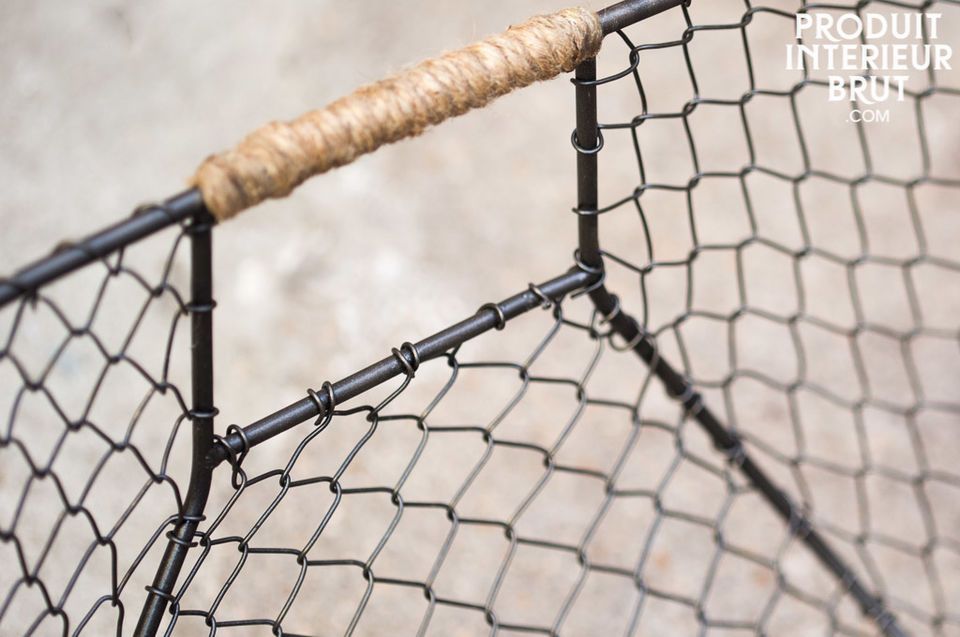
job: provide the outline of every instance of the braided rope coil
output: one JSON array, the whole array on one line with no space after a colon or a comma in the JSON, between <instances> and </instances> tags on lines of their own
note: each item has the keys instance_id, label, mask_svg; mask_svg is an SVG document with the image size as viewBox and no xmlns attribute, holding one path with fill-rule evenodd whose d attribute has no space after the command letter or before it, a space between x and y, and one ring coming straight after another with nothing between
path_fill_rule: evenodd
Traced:
<instances>
[{"instance_id":1,"label":"braided rope coil","mask_svg":"<svg viewBox=\"0 0 960 637\"><path fill-rule=\"evenodd\" d=\"M272 122L251 133L238 146L205 159L190 182L201 190L207 208L221 222L266 199L285 196L310 177L344 165L381 146L421 134L426 128L479 107L513 90L569 72L582 61L597 55L603 35L598 14L582 8L570 8L548 15L535 17L466 47L420 63L393 76L360 88L322 108L307 113L290 122Z\"/></svg>"}]
</instances>

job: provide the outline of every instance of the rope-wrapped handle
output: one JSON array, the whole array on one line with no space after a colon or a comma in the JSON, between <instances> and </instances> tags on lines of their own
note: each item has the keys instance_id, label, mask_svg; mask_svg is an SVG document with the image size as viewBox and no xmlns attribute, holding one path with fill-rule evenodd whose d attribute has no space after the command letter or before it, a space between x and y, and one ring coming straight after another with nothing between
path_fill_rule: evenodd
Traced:
<instances>
[{"instance_id":1,"label":"rope-wrapped handle","mask_svg":"<svg viewBox=\"0 0 960 637\"><path fill-rule=\"evenodd\" d=\"M538 16L464 48L420 63L394 76L359 89L321 109L311 111L290 122L273 122L251 133L237 147L205 159L191 181L201 190L206 206L218 220L224 220L268 198L283 197L308 178L346 164L380 146L422 133L428 127L481 106L510 91L571 71L579 63L597 54L604 34L597 13L581 8L570 8L550 15Z\"/></svg>"}]
</instances>

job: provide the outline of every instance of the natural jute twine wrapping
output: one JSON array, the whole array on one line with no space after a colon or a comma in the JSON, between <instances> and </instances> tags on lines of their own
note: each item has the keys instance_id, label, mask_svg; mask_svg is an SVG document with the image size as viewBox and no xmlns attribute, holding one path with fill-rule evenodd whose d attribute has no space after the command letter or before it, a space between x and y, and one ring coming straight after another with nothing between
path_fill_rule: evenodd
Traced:
<instances>
[{"instance_id":1,"label":"natural jute twine wrapping","mask_svg":"<svg viewBox=\"0 0 960 637\"><path fill-rule=\"evenodd\" d=\"M283 197L308 178L348 163L382 145L420 134L428 127L481 106L508 92L569 71L598 52L603 35L598 15L583 8L573 8L537 17L464 48L421 63L394 76L359 89L321 109L311 111L290 122L273 122L253 132L234 148L205 159L191 181L201 190L206 206L218 220L224 220L268 198Z\"/></svg>"}]
</instances>

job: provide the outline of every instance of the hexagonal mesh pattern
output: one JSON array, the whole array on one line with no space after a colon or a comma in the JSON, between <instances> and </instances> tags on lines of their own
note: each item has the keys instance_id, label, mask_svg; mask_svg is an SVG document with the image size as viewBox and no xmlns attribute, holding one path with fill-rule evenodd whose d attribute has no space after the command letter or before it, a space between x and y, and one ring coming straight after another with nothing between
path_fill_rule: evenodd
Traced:
<instances>
[{"instance_id":1,"label":"hexagonal mesh pattern","mask_svg":"<svg viewBox=\"0 0 960 637\"><path fill-rule=\"evenodd\" d=\"M0 350L0 397L3 422L0 438L0 511L0 551L2 556L0 630L4 634L71 634L85 629L89 634L115 632L126 618L138 616L168 531L181 513L189 474L189 325L184 287L189 273L182 262L183 231L177 227L103 258L3 308L0 319L4 336Z\"/></svg>"},{"instance_id":2,"label":"hexagonal mesh pattern","mask_svg":"<svg viewBox=\"0 0 960 637\"><path fill-rule=\"evenodd\" d=\"M785 70L796 11L943 13L940 37L960 36L956 4L865 1L853 6L745 2L686 3L611 35L598 60L601 80L577 77L581 99L595 87L599 134L595 146L573 145L597 165L598 206L577 206L580 229L597 231L603 267L586 264L583 232L577 270L591 280L556 296L531 285L523 309L511 300L487 306L446 332L458 343L420 358L425 345L393 349L395 371L380 362L277 412L320 415L313 424L279 426L274 414L245 428L208 425L216 411L196 408L180 388L211 394L209 375L189 376L184 318L213 310L208 298L188 303L179 253L189 226L133 242L1 309L0 380L5 419L0 440L0 634L131 634L147 597L164 635L960 635L960 222L953 210L959 186L954 108L960 94L948 73L912 73L888 122L847 121L860 104L827 100L827 80L820 72ZM194 293L208 284L209 253L194 252ZM210 364L196 345L211 336L195 320L193 373ZM187 500L201 503L203 515L187 512Z\"/></svg>"}]
</instances>

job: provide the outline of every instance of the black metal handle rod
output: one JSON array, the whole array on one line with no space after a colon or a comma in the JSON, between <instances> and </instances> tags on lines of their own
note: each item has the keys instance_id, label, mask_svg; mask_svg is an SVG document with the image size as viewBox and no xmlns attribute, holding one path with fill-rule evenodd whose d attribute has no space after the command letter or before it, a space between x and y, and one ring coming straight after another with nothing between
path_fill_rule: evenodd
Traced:
<instances>
[{"instance_id":1,"label":"black metal handle rod","mask_svg":"<svg viewBox=\"0 0 960 637\"><path fill-rule=\"evenodd\" d=\"M791 532L803 542L835 577L844 584L865 615L873 620L886 637L907 637L880 597L873 595L814 528L804 514L749 456L739 435L725 426L704 403L692 384L661 356L651 336L642 331L640 324L622 309L619 299L608 291L603 284L592 288L589 295L599 312L606 316L613 330L628 343L633 343L632 349L665 386L669 395L683 404L688 413L710 437L715 447L726 455L786 523ZM599 198L597 157L599 150L597 112L596 61L588 60L578 66L575 73L577 126L576 131L579 225L579 252L581 262L602 272L603 264L598 235L598 216L590 213L597 210Z\"/></svg>"},{"instance_id":2,"label":"black metal handle rod","mask_svg":"<svg viewBox=\"0 0 960 637\"><path fill-rule=\"evenodd\" d=\"M143 238L165 227L189 218L203 210L204 206L199 189L191 188L168 199L159 206L142 210L133 217L122 221L90 236L57 249L54 253L23 268L8 278L0 278L0 307L60 277L139 239ZM604 34L609 34L681 4L686 0L624 0L597 11Z\"/></svg>"},{"instance_id":3,"label":"black metal handle rod","mask_svg":"<svg viewBox=\"0 0 960 637\"><path fill-rule=\"evenodd\" d=\"M0 278L0 307L26 294L30 294L49 282L78 269L123 247L162 229L190 218L204 211L202 198L198 189L190 189L174 196L154 206L143 207L130 217L76 242L68 242L55 249L53 253L26 266L8 278Z\"/></svg>"},{"instance_id":4,"label":"black metal handle rod","mask_svg":"<svg viewBox=\"0 0 960 637\"><path fill-rule=\"evenodd\" d=\"M609 34L669 9L683 4L684 0L623 0L623 1L600 10L598 14L604 34Z\"/></svg>"},{"instance_id":5,"label":"black metal handle rod","mask_svg":"<svg viewBox=\"0 0 960 637\"><path fill-rule=\"evenodd\" d=\"M205 209L199 189L192 188L167 199L158 206L143 209L134 216L78 241L69 243L55 250L53 254L35 261L8 278L0 278L0 307L26 294L30 294L42 286L97 259L105 256L122 247L147 236L165 227L190 218ZM603 34L608 34L681 4L685 0L624 0L598 11Z\"/></svg>"},{"instance_id":6,"label":"black metal handle rod","mask_svg":"<svg viewBox=\"0 0 960 637\"><path fill-rule=\"evenodd\" d=\"M510 297L497 304L484 306L474 315L446 329L413 344L421 362L439 357L451 349L541 305L544 299L531 289ZM326 392L318 392L315 397L306 397L275 412L243 428L243 434L234 433L223 437L223 444L213 445L208 458L209 465L215 466L233 454L239 454L246 448L253 447L295 426L321 415L316 400L320 402L325 410L330 407ZM406 368L395 355L391 355L347 377L332 384L334 400L340 404L404 373ZM598 274L575 267L564 274L539 285L535 288L547 298L556 299L585 288L596 281ZM406 347L399 351L411 365L416 365Z\"/></svg>"}]
</instances>

